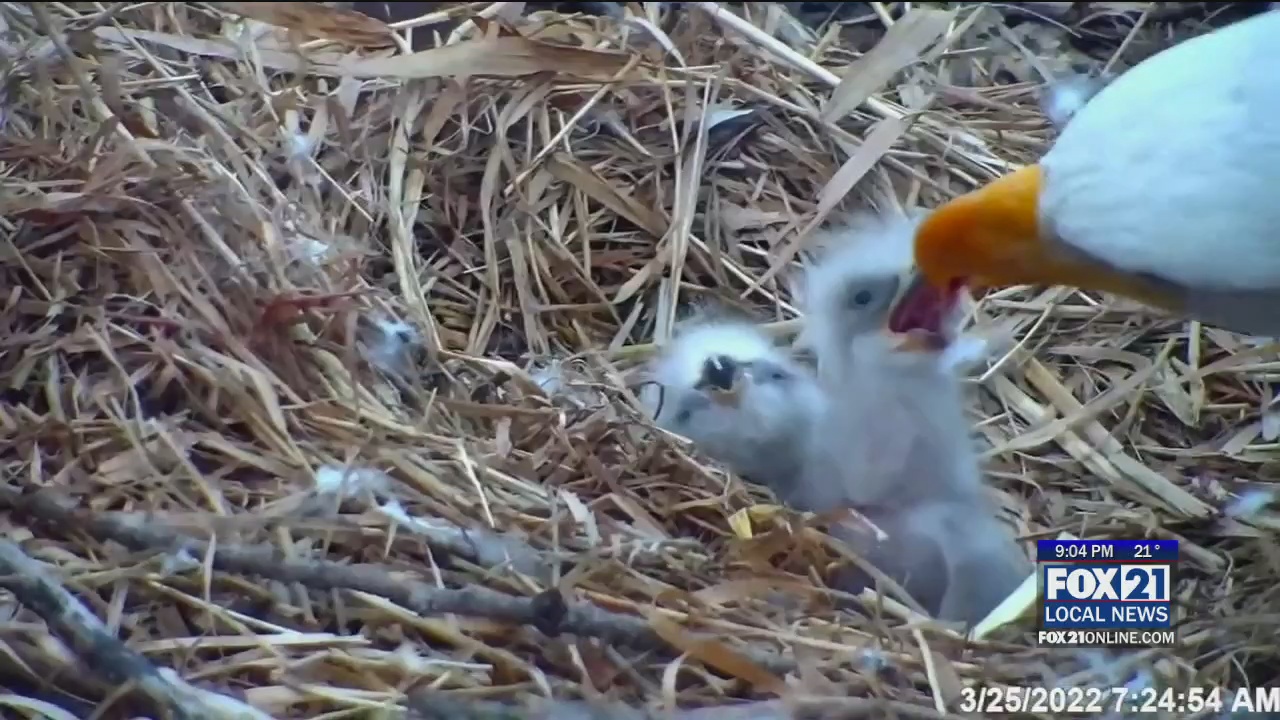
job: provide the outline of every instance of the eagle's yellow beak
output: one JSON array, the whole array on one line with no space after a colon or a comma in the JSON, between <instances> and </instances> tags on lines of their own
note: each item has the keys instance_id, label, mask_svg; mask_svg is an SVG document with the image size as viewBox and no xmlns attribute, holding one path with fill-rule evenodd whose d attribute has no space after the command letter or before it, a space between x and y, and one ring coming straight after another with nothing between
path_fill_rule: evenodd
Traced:
<instances>
[{"instance_id":1,"label":"eagle's yellow beak","mask_svg":"<svg viewBox=\"0 0 1280 720\"><path fill-rule=\"evenodd\" d=\"M934 210L918 228L914 247L915 259L924 277L937 289L961 282L973 291L1016 285L1064 286L1112 293L1170 310L1180 310L1181 301L1170 292L1138 276L1118 270L1075 249L1062 239L1052 236L1042 223L1040 208L1043 168L1033 164L1000 178L979 189L956 198Z\"/></svg>"}]
</instances>

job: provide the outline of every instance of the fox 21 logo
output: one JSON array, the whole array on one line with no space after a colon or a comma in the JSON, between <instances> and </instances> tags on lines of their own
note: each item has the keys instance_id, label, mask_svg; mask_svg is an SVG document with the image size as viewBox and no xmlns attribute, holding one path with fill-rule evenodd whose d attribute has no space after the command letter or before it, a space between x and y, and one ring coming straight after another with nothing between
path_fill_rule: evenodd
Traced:
<instances>
[{"instance_id":1,"label":"fox 21 logo","mask_svg":"<svg viewBox=\"0 0 1280 720\"><path fill-rule=\"evenodd\" d=\"M1171 600L1170 565L1053 566L1045 568L1045 595L1047 601L1068 601L1167 602Z\"/></svg>"}]
</instances>

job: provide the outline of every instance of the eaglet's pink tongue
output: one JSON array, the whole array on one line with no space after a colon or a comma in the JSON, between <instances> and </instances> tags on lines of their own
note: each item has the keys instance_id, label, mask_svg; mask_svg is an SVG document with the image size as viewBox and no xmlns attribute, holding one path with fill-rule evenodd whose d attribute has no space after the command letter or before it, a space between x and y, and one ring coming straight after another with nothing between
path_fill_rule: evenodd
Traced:
<instances>
[{"instance_id":1,"label":"eaglet's pink tongue","mask_svg":"<svg viewBox=\"0 0 1280 720\"><path fill-rule=\"evenodd\" d=\"M905 335L906 339L900 348L906 350L936 350L945 347L950 340L944 326L951 316L958 302L963 286L961 282L952 283L946 289L940 289L927 282L917 282L906 292L893 309L888 320L888 328L891 332Z\"/></svg>"}]
</instances>

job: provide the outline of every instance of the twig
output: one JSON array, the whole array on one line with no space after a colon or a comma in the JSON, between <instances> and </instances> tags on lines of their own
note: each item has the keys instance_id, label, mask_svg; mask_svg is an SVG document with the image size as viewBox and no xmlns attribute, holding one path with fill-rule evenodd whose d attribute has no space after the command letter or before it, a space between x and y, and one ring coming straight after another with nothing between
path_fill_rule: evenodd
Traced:
<instances>
[{"instance_id":1,"label":"twig","mask_svg":"<svg viewBox=\"0 0 1280 720\"><path fill-rule=\"evenodd\" d=\"M71 647L85 667L112 683L134 686L167 715L178 720L198 720L236 717L245 718L246 713L238 708L239 702L192 687L172 673L162 672L111 634L100 620L88 610L53 577L42 564L27 556L19 546L8 540L0 540L0 584L7 588L26 606L41 617L53 632Z\"/></svg>"},{"instance_id":2,"label":"twig","mask_svg":"<svg viewBox=\"0 0 1280 720\"><path fill-rule=\"evenodd\" d=\"M443 589L393 576L384 568L372 565L346 565L319 559L293 560L284 558L271 546L238 546L219 543L215 545L152 524L144 525L109 514L96 514L68 507L50 491L23 493L10 486L0 486L0 504L12 506L18 518L23 511L58 528L75 528L101 540L112 540L135 550L181 551L200 557L212 554L214 567L227 572L261 576L322 590L349 589L384 597L420 615L457 614L537 627L548 634L563 632L601 639L612 644L651 650L670 650L670 646L653 631L644 619L605 611L587 603L568 605L545 602L544 594L530 598L518 598L477 586L460 589ZM795 669L794 662L775 653L743 649L739 651L772 672L785 673ZM556 608L555 617L548 617L548 607Z\"/></svg>"},{"instance_id":3,"label":"twig","mask_svg":"<svg viewBox=\"0 0 1280 720\"><path fill-rule=\"evenodd\" d=\"M611 643L647 649L669 650L643 619L615 614L584 604L569 606L559 604L554 613L558 618L549 618L544 594L528 599L512 597L483 588L442 589L394 577L378 566L348 566L322 560L283 560L272 547L248 547L220 544L212 548L204 541L151 525L144 526L112 514L94 514L67 507L48 490L24 494L11 487L0 487L0 502L59 527L78 528L99 539L116 541L135 550L183 550L198 555L213 552L213 566L223 571L262 576L324 590L353 589L385 597L421 615L454 614L484 617L536 627L550 633L567 632L600 638ZM765 703L681 712L673 716L676 720L785 720L796 717L811 720L842 720L890 709L905 718L928 720L945 717L928 708L874 698L837 698L833 699ZM515 708L496 703L476 703L433 695L429 701L411 700L408 720L455 718L462 720L647 720L651 717L634 708L553 702L541 710ZM791 660L763 652L741 649L753 661L779 674L796 669Z\"/></svg>"}]
</instances>

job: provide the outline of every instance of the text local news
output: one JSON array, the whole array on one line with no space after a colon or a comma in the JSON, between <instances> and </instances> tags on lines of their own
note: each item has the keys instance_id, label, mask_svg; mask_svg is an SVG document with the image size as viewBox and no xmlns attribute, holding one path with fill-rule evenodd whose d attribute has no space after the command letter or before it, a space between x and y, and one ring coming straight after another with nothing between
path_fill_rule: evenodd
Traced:
<instances>
[{"instance_id":1,"label":"text local news","mask_svg":"<svg viewBox=\"0 0 1280 720\"><path fill-rule=\"evenodd\" d=\"M1037 557L1040 597L1039 626L1042 631L1061 631L1047 635L1058 642L1079 645L1135 645L1164 644L1172 640L1175 625L1172 597L1178 559L1178 542L1174 540L1039 540L1037 548Z\"/></svg>"}]
</instances>

